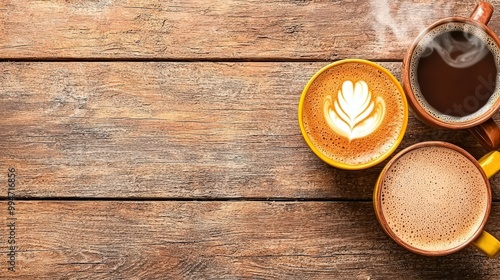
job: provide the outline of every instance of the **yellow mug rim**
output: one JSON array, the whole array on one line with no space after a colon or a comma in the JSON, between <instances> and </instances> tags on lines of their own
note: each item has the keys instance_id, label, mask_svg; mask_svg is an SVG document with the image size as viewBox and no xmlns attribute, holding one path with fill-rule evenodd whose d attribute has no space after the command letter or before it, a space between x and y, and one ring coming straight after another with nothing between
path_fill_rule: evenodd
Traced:
<instances>
[{"instance_id":1,"label":"yellow mug rim","mask_svg":"<svg viewBox=\"0 0 500 280\"><path fill-rule=\"evenodd\" d=\"M301 132L304 139L310 148L321 160L334 167L347 170L359 170L368 168L376 165L380 163L392 154L397 148L401 142L405 134L408 122L408 103L403 89L400 83L392 74L389 70L374 62L362 59L343 59L326 65L312 76L304 88L301 95L298 107L298 119ZM396 140L389 150L374 160L369 162L355 165L345 163L333 160L322 153L319 150L308 137L303 124L303 108L305 97L310 87L317 77L327 70L336 66L347 63L356 63L369 65L383 72L396 86L403 101L404 117L403 123L399 134Z\"/></svg>"}]
</instances>

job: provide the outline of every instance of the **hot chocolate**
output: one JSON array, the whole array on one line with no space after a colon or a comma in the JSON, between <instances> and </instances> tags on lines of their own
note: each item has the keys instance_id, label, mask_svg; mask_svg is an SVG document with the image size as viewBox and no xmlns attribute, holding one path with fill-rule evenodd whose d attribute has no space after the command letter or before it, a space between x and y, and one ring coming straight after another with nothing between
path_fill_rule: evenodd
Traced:
<instances>
[{"instance_id":1,"label":"hot chocolate","mask_svg":"<svg viewBox=\"0 0 500 280\"><path fill-rule=\"evenodd\" d=\"M487 212L489 200L488 191L488 186L479 168L468 158L454 149L438 146L429 146L411 150L403 155L388 168L380 185L381 208L385 221L393 235L409 246L423 251L445 251L458 247L471 239L481 226Z\"/></svg>"}]
</instances>

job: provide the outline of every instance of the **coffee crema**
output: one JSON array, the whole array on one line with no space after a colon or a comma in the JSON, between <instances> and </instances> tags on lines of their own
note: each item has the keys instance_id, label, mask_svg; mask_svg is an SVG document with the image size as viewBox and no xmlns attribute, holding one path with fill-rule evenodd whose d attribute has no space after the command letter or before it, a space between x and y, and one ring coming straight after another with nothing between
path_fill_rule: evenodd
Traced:
<instances>
[{"instance_id":1,"label":"coffee crema","mask_svg":"<svg viewBox=\"0 0 500 280\"><path fill-rule=\"evenodd\" d=\"M482 29L472 24L453 22L449 22L438 26L427 33L419 42L412 55L409 75L411 87L418 102L426 112L435 118L445 122L454 123L459 123L472 120L480 116L492 106L498 98L500 90L498 82L500 75L498 69L500 62L500 54L494 40Z\"/></svg>"},{"instance_id":2,"label":"coffee crema","mask_svg":"<svg viewBox=\"0 0 500 280\"><path fill-rule=\"evenodd\" d=\"M365 164L374 160L388 152L396 143L405 122L405 104L404 97L394 82L381 70L371 65L355 62L350 62L337 65L319 74L310 85L304 99L302 120L307 136L319 151L331 159L344 164L357 165Z\"/></svg>"},{"instance_id":3,"label":"coffee crema","mask_svg":"<svg viewBox=\"0 0 500 280\"><path fill-rule=\"evenodd\" d=\"M427 251L443 251L453 249L463 244L471 239L479 229L485 217L488 206L488 185L478 167L468 158L459 152L450 148L431 146L410 150L395 161L388 169L380 186L381 210L388 227L401 241L416 249Z\"/></svg>"}]
</instances>

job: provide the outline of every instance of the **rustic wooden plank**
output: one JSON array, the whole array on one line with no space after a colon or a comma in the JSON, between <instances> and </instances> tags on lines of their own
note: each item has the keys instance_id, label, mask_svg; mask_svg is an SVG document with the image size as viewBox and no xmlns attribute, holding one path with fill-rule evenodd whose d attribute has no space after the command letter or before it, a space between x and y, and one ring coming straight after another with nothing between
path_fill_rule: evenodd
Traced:
<instances>
[{"instance_id":1,"label":"rustic wooden plank","mask_svg":"<svg viewBox=\"0 0 500 280\"><path fill-rule=\"evenodd\" d=\"M471 247L447 257L437 258L422 257L404 250L388 238L378 225L370 202L137 202L33 201L29 202L17 201L15 239L17 248L15 273L8 271L6 242L1 242L0 277L12 279L22 278L39 279L282 279L496 279L500 276L500 259L489 259ZM500 235L500 204L495 204L492 215L487 227L493 234ZM6 240L10 231L4 224L0 229L2 240ZM0 204L2 218L6 216L6 201Z\"/></svg>"},{"instance_id":2,"label":"rustic wooden plank","mask_svg":"<svg viewBox=\"0 0 500 280\"><path fill-rule=\"evenodd\" d=\"M363 57L371 59L402 59L404 51L421 30L436 20L451 16L469 16L474 6L475 0L448 1L444 0L400 1L379 0L347 1L276 0L256 1L252 0L180 1L103 0L85 1L52 0L44 1L15 0L17 1L0 1L0 58L54 59L81 58L105 58L218 59L287 59L330 60L348 57ZM494 30L500 31L500 19L495 13L490 24ZM500 0L489 1L500 10Z\"/></svg>"},{"instance_id":3,"label":"rustic wooden plank","mask_svg":"<svg viewBox=\"0 0 500 280\"><path fill-rule=\"evenodd\" d=\"M0 63L0 111L3 115L0 119L0 172L6 172L9 167L16 167L18 175L17 194L24 197L118 197L209 198L232 197L277 198L333 198L370 199L373 186L382 165L363 171L342 171L322 163L309 149L303 140L297 122L297 105L302 88L313 73L326 63L62 63ZM427 140L444 140L458 144L479 157L485 152L467 132L453 132L429 128L411 118L406 136L400 147ZM382 63L399 77L400 63ZM500 194L500 175L491 179L496 194ZM6 177L0 177L0 183L4 185Z\"/></svg>"}]
</instances>

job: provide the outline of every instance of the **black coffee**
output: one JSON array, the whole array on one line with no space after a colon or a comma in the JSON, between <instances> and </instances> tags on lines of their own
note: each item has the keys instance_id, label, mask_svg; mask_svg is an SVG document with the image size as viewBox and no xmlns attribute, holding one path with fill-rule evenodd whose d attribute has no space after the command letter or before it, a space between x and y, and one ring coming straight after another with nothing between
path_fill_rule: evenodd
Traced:
<instances>
[{"instance_id":1,"label":"black coffee","mask_svg":"<svg viewBox=\"0 0 500 280\"><path fill-rule=\"evenodd\" d=\"M449 31L436 36L419 58L417 69L417 80L419 84L421 93L430 106L439 112L447 115L460 117L472 114L484 106L488 101L495 89L497 73L496 64L492 53L481 39L474 35L463 31Z\"/></svg>"}]
</instances>

